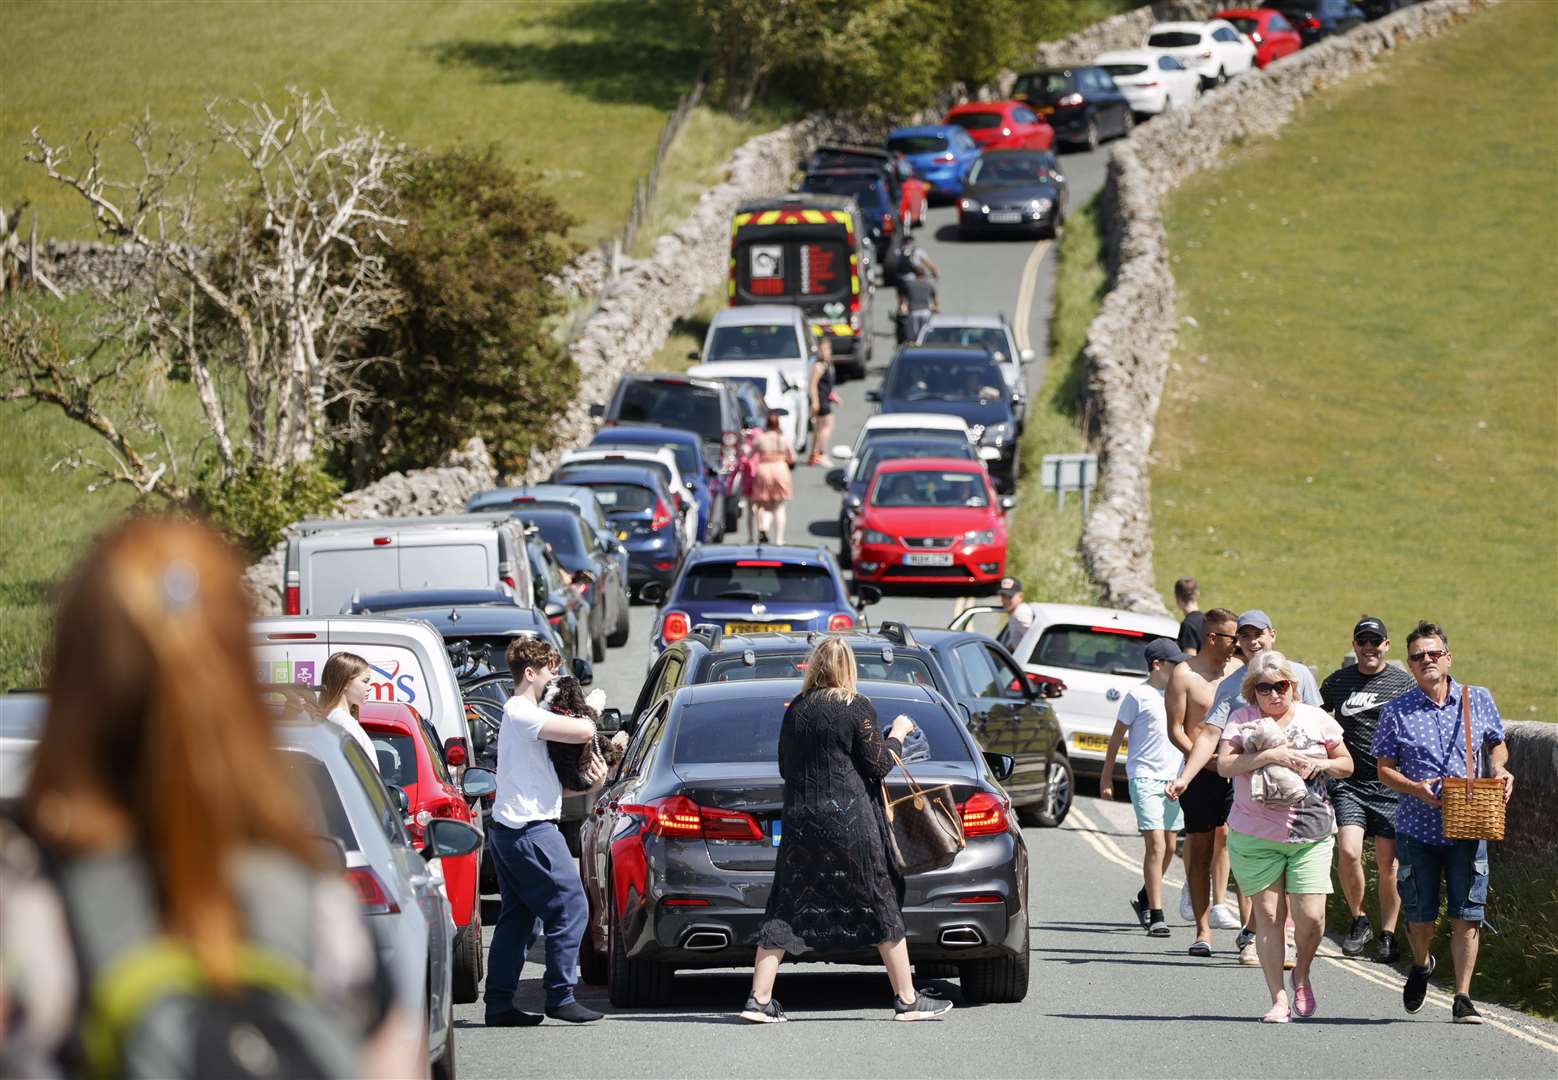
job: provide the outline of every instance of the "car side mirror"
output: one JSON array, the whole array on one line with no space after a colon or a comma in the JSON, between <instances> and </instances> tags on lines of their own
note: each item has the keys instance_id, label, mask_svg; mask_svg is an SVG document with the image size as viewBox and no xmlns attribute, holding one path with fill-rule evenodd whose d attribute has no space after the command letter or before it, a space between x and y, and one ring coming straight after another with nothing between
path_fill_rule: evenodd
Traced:
<instances>
[{"instance_id":1,"label":"car side mirror","mask_svg":"<svg viewBox=\"0 0 1558 1080\"><path fill-rule=\"evenodd\" d=\"M575 657L570 664L571 670L581 686L590 686L593 682L593 666L588 659L581 657Z\"/></svg>"},{"instance_id":2,"label":"car side mirror","mask_svg":"<svg viewBox=\"0 0 1558 1080\"><path fill-rule=\"evenodd\" d=\"M553 619L561 618L566 613L566 608L561 603L554 601L550 601L543 607L543 612L549 621Z\"/></svg>"},{"instance_id":3,"label":"car side mirror","mask_svg":"<svg viewBox=\"0 0 1558 1080\"><path fill-rule=\"evenodd\" d=\"M589 408L589 415L593 418L600 418L605 416L605 406L601 403L592 403Z\"/></svg>"},{"instance_id":4,"label":"car side mirror","mask_svg":"<svg viewBox=\"0 0 1558 1080\"><path fill-rule=\"evenodd\" d=\"M1002 496L999 500L999 505L1003 511L1010 511L1016 508L1017 504L1017 500L1015 496L1008 495Z\"/></svg>"},{"instance_id":5,"label":"car side mirror","mask_svg":"<svg viewBox=\"0 0 1558 1080\"><path fill-rule=\"evenodd\" d=\"M686 354L686 358L697 362L700 358L700 354L696 351L690 351Z\"/></svg>"},{"instance_id":6,"label":"car side mirror","mask_svg":"<svg viewBox=\"0 0 1558 1080\"><path fill-rule=\"evenodd\" d=\"M388 785L388 789L395 800L398 810L402 817L406 816L410 810L410 804L409 797L404 788L396 785Z\"/></svg>"},{"instance_id":7,"label":"car side mirror","mask_svg":"<svg viewBox=\"0 0 1558 1080\"><path fill-rule=\"evenodd\" d=\"M832 447L831 454L834 458L847 461L853 457L853 450L852 446L840 444Z\"/></svg>"},{"instance_id":8,"label":"car side mirror","mask_svg":"<svg viewBox=\"0 0 1558 1080\"><path fill-rule=\"evenodd\" d=\"M864 395L866 402L880 403L882 399L880 390L867 390Z\"/></svg>"},{"instance_id":9,"label":"car side mirror","mask_svg":"<svg viewBox=\"0 0 1558 1080\"><path fill-rule=\"evenodd\" d=\"M623 719L620 709L613 707L607 707L601 711L599 721L597 726L600 731L607 733L615 733L623 729Z\"/></svg>"},{"instance_id":10,"label":"car side mirror","mask_svg":"<svg viewBox=\"0 0 1558 1080\"><path fill-rule=\"evenodd\" d=\"M854 593L856 600L856 607L859 609L879 603L883 596L882 590L877 586L866 584L854 585Z\"/></svg>"},{"instance_id":11,"label":"car side mirror","mask_svg":"<svg viewBox=\"0 0 1558 1080\"><path fill-rule=\"evenodd\" d=\"M1008 754L986 751L982 755L987 766L997 781L1003 782L1009 779L1014 771L1015 763L1014 757Z\"/></svg>"},{"instance_id":12,"label":"car side mirror","mask_svg":"<svg viewBox=\"0 0 1558 1080\"><path fill-rule=\"evenodd\" d=\"M845 471L841 468L836 468L829 471L824 478L829 487L839 491L844 491L846 486L845 481Z\"/></svg>"},{"instance_id":13,"label":"car side mirror","mask_svg":"<svg viewBox=\"0 0 1558 1080\"><path fill-rule=\"evenodd\" d=\"M1020 362L1024 364L1030 363L1034 360L1036 355L1034 349L1020 349L1019 354Z\"/></svg>"},{"instance_id":14,"label":"car side mirror","mask_svg":"<svg viewBox=\"0 0 1558 1080\"><path fill-rule=\"evenodd\" d=\"M639 718L637 714L630 714L621 716L620 723L620 730L631 737L637 731L639 724Z\"/></svg>"},{"instance_id":15,"label":"car side mirror","mask_svg":"<svg viewBox=\"0 0 1558 1080\"><path fill-rule=\"evenodd\" d=\"M421 852L423 859L429 861L435 858L457 857L473 853L481 849L482 835L477 829L463 822L446 818L432 818L424 828L424 846Z\"/></svg>"},{"instance_id":16,"label":"car side mirror","mask_svg":"<svg viewBox=\"0 0 1558 1080\"><path fill-rule=\"evenodd\" d=\"M469 801L495 794L497 787L496 774L492 770L482 767L473 766L466 769L461 780L462 793Z\"/></svg>"},{"instance_id":17,"label":"car side mirror","mask_svg":"<svg viewBox=\"0 0 1558 1080\"><path fill-rule=\"evenodd\" d=\"M659 604L665 599L667 591L663 582L651 581L640 587L639 594L641 599L652 604Z\"/></svg>"}]
</instances>

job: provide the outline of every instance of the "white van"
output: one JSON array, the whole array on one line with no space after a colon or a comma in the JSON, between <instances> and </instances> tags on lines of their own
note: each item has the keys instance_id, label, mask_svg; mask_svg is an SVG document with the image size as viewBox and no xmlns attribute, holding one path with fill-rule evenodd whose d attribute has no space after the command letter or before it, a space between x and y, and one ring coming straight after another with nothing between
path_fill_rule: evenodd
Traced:
<instances>
[{"instance_id":1,"label":"white van","mask_svg":"<svg viewBox=\"0 0 1558 1080\"><path fill-rule=\"evenodd\" d=\"M514 590L519 607L534 607L534 588L521 525L506 511L474 514L358 520L305 520L290 526L285 568L285 614L322 616L338 614L350 604L354 595L428 589L495 588L503 584Z\"/></svg>"}]
</instances>

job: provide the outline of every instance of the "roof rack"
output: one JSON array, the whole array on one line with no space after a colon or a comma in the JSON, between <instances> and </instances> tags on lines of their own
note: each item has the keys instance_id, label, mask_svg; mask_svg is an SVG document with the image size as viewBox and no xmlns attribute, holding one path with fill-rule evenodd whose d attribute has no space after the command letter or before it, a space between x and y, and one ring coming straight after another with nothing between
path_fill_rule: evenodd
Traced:
<instances>
[{"instance_id":1,"label":"roof rack","mask_svg":"<svg viewBox=\"0 0 1558 1080\"><path fill-rule=\"evenodd\" d=\"M724 630L721 625L714 623L700 623L693 626L687 637L700 637L711 651L718 651L723 645Z\"/></svg>"},{"instance_id":2,"label":"roof rack","mask_svg":"<svg viewBox=\"0 0 1558 1080\"><path fill-rule=\"evenodd\" d=\"M877 633L883 637L903 647L914 647L918 644L912 633L911 629L903 622L894 620L885 620L878 623Z\"/></svg>"}]
</instances>

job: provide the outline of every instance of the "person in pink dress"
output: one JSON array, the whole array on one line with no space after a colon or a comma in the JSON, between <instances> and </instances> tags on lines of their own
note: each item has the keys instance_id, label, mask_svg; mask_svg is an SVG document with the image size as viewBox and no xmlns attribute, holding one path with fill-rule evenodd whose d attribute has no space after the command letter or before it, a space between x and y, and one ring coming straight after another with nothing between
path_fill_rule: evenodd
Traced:
<instances>
[{"instance_id":1,"label":"person in pink dress","mask_svg":"<svg viewBox=\"0 0 1558 1080\"><path fill-rule=\"evenodd\" d=\"M754 440L753 450L756 457L752 486L752 501L758 512L759 543L783 544L787 513L786 504L793 496L791 472L794 462L794 449L786 435L780 430L780 413L771 409L767 415L765 428Z\"/></svg>"}]
</instances>

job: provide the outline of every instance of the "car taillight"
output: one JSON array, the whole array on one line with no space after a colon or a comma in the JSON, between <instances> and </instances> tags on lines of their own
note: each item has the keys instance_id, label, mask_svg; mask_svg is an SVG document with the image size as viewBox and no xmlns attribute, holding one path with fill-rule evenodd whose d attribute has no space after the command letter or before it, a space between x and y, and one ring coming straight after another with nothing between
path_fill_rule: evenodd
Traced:
<instances>
[{"instance_id":1,"label":"car taillight","mask_svg":"<svg viewBox=\"0 0 1558 1080\"><path fill-rule=\"evenodd\" d=\"M1065 108L1081 106L1083 103L1083 96L1079 93L1073 93L1060 97L1055 103L1057 108Z\"/></svg>"},{"instance_id":2,"label":"car taillight","mask_svg":"<svg viewBox=\"0 0 1558 1080\"><path fill-rule=\"evenodd\" d=\"M300 586L287 586L285 593L285 614L290 615L296 615L300 614Z\"/></svg>"},{"instance_id":3,"label":"car taillight","mask_svg":"<svg viewBox=\"0 0 1558 1080\"><path fill-rule=\"evenodd\" d=\"M465 738L457 736L452 736L445 740L444 751L446 763L452 767L458 767L464 765L467 760L467 750Z\"/></svg>"},{"instance_id":4,"label":"car taillight","mask_svg":"<svg viewBox=\"0 0 1558 1080\"><path fill-rule=\"evenodd\" d=\"M1313 15L1309 15L1304 18L1303 24L1306 29L1315 30L1321 29L1321 23L1319 19Z\"/></svg>"},{"instance_id":5,"label":"car taillight","mask_svg":"<svg viewBox=\"0 0 1558 1080\"><path fill-rule=\"evenodd\" d=\"M763 841L762 828L750 814L715 807L701 806L688 797L677 795L654 800L646 804L622 804L620 810L645 817L645 832L654 835L673 838L748 841Z\"/></svg>"},{"instance_id":6,"label":"car taillight","mask_svg":"<svg viewBox=\"0 0 1558 1080\"><path fill-rule=\"evenodd\" d=\"M853 616L847 613L835 613L829 617L827 628L829 632L841 631L853 628L854 624L854 620Z\"/></svg>"},{"instance_id":7,"label":"car taillight","mask_svg":"<svg viewBox=\"0 0 1558 1080\"><path fill-rule=\"evenodd\" d=\"M977 792L959 807L965 836L993 835L1005 832L1008 826L1005 803L987 792Z\"/></svg>"},{"instance_id":8,"label":"car taillight","mask_svg":"<svg viewBox=\"0 0 1558 1080\"><path fill-rule=\"evenodd\" d=\"M953 163L956 159L955 154L949 150L935 159L938 161L948 163Z\"/></svg>"},{"instance_id":9,"label":"car taillight","mask_svg":"<svg viewBox=\"0 0 1558 1080\"><path fill-rule=\"evenodd\" d=\"M671 523L672 513L663 500L657 499L652 514L650 525L650 531L658 531Z\"/></svg>"},{"instance_id":10,"label":"car taillight","mask_svg":"<svg viewBox=\"0 0 1558 1080\"><path fill-rule=\"evenodd\" d=\"M500 581L512 589L517 587L514 578L510 575L505 575L500 577Z\"/></svg>"},{"instance_id":11,"label":"car taillight","mask_svg":"<svg viewBox=\"0 0 1558 1080\"><path fill-rule=\"evenodd\" d=\"M690 617L685 613L678 611L670 611L663 617L661 632L662 639L668 644L679 641L686 637L690 631Z\"/></svg>"},{"instance_id":12,"label":"car taillight","mask_svg":"<svg viewBox=\"0 0 1558 1080\"><path fill-rule=\"evenodd\" d=\"M357 894L363 913L370 915L399 913L398 904L385 888L383 882L370 866L348 868L344 878Z\"/></svg>"},{"instance_id":13,"label":"car taillight","mask_svg":"<svg viewBox=\"0 0 1558 1080\"><path fill-rule=\"evenodd\" d=\"M1197 54L1199 59L1204 60L1208 60L1212 58L1213 54L1210 50L1206 50Z\"/></svg>"}]
</instances>

